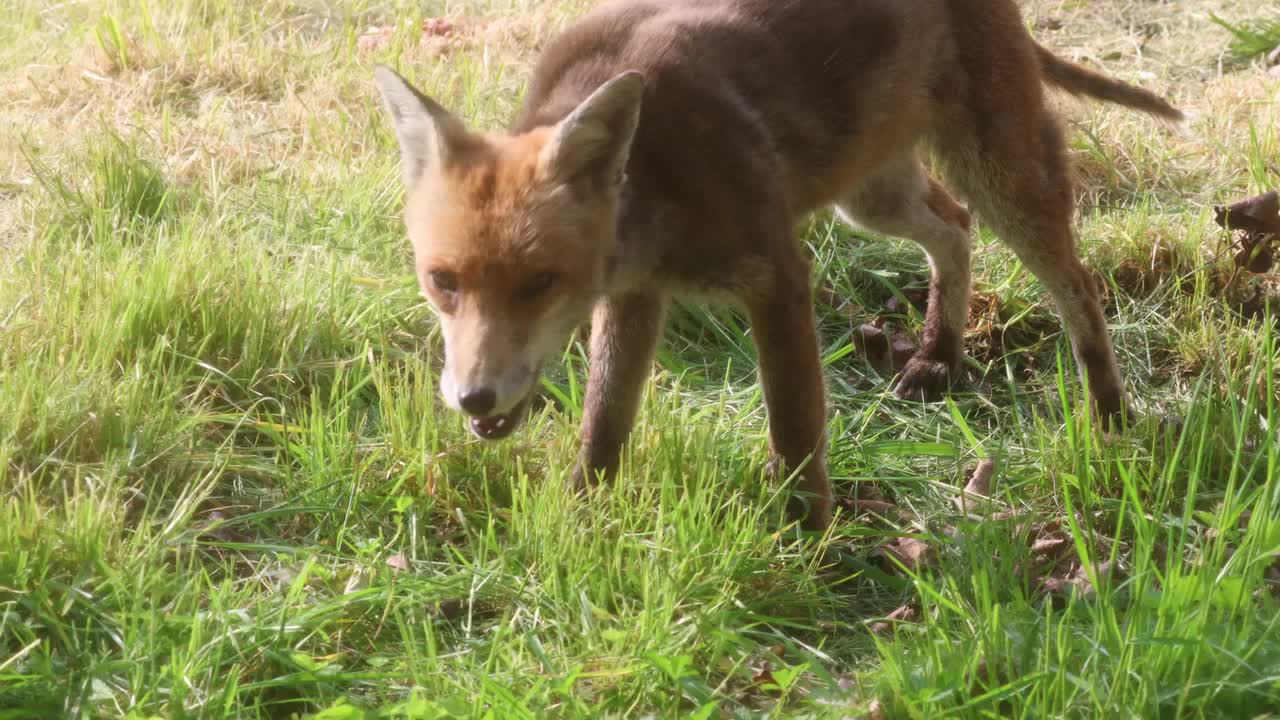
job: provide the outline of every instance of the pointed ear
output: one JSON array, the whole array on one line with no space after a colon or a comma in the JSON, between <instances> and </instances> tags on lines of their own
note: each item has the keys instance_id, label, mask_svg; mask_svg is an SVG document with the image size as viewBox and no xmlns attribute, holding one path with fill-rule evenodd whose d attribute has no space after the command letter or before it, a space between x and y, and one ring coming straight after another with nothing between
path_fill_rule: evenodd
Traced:
<instances>
[{"instance_id":1,"label":"pointed ear","mask_svg":"<svg viewBox=\"0 0 1280 720\"><path fill-rule=\"evenodd\" d=\"M606 188L620 184L639 119L645 80L641 73L629 70L604 84L555 127L551 139L542 151L541 161L546 173L560 181L569 182L585 176L593 177Z\"/></svg>"},{"instance_id":2,"label":"pointed ear","mask_svg":"<svg viewBox=\"0 0 1280 720\"><path fill-rule=\"evenodd\" d=\"M394 125L400 145L403 176L406 186L413 186L428 168L437 167L449 161L450 155L458 150L467 139L467 131L462 122L433 100L421 93L389 67L378 65L375 69L375 79Z\"/></svg>"}]
</instances>

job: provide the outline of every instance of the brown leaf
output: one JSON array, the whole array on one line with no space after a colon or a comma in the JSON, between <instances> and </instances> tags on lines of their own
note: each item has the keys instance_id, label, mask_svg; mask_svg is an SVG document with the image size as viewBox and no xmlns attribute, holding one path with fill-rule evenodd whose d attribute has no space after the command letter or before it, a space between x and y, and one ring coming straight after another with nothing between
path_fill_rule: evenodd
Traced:
<instances>
[{"instance_id":1,"label":"brown leaf","mask_svg":"<svg viewBox=\"0 0 1280 720\"><path fill-rule=\"evenodd\" d=\"M965 488L965 492L983 496L989 496L991 482L995 469L995 462L990 459L983 459L970 475L968 483Z\"/></svg>"},{"instance_id":2,"label":"brown leaf","mask_svg":"<svg viewBox=\"0 0 1280 720\"><path fill-rule=\"evenodd\" d=\"M891 344L893 365L897 368L904 367L916 353L918 349L916 344L909 336L899 333L894 336Z\"/></svg>"},{"instance_id":3,"label":"brown leaf","mask_svg":"<svg viewBox=\"0 0 1280 720\"><path fill-rule=\"evenodd\" d=\"M1091 596L1095 591L1086 568L1082 565L1071 563L1067 568L1075 571L1066 573L1056 573L1044 578L1041 584L1042 589L1051 594L1063 594L1074 593L1083 597ZM1112 574L1114 567L1112 562L1105 561L1095 566L1095 574L1100 582L1106 582Z\"/></svg>"},{"instance_id":4,"label":"brown leaf","mask_svg":"<svg viewBox=\"0 0 1280 720\"><path fill-rule=\"evenodd\" d=\"M917 571L933 565L934 559L932 549L928 544L918 539L907 537L898 537L892 542L879 548L876 552L885 562L881 563L885 572L894 573L899 571L899 563L910 571Z\"/></svg>"},{"instance_id":5,"label":"brown leaf","mask_svg":"<svg viewBox=\"0 0 1280 720\"><path fill-rule=\"evenodd\" d=\"M1041 537L1034 542L1031 548L1032 552L1037 555L1047 555L1051 553L1055 553L1067 545L1068 539L1059 535L1052 535L1045 537Z\"/></svg>"},{"instance_id":6,"label":"brown leaf","mask_svg":"<svg viewBox=\"0 0 1280 720\"><path fill-rule=\"evenodd\" d=\"M1071 588L1071 581L1069 577L1055 576L1046 576L1041 583L1041 589L1050 594L1061 594L1067 591Z\"/></svg>"},{"instance_id":7,"label":"brown leaf","mask_svg":"<svg viewBox=\"0 0 1280 720\"><path fill-rule=\"evenodd\" d=\"M868 712L867 716L868 720L887 720L887 716L884 711L882 704L877 698L871 702L868 708Z\"/></svg>"},{"instance_id":8,"label":"brown leaf","mask_svg":"<svg viewBox=\"0 0 1280 720\"><path fill-rule=\"evenodd\" d=\"M835 287L831 282L827 281L817 290L816 299L823 304L836 308L840 307L844 302Z\"/></svg>"},{"instance_id":9,"label":"brown leaf","mask_svg":"<svg viewBox=\"0 0 1280 720\"><path fill-rule=\"evenodd\" d=\"M454 23L447 19L443 18L429 18L424 20L422 29L423 37L447 37L453 35L456 29Z\"/></svg>"},{"instance_id":10,"label":"brown leaf","mask_svg":"<svg viewBox=\"0 0 1280 720\"><path fill-rule=\"evenodd\" d=\"M887 499L881 489L876 483L863 481L855 485L854 490L854 498L857 500L887 502Z\"/></svg>"},{"instance_id":11,"label":"brown leaf","mask_svg":"<svg viewBox=\"0 0 1280 720\"><path fill-rule=\"evenodd\" d=\"M863 324L854 337L854 344L870 365L883 372L888 370L892 364L890 344L888 338L882 330L870 324Z\"/></svg>"},{"instance_id":12,"label":"brown leaf","mask_svg":"<svg viewBox=\"0 0 1280 720\"><path fill-rule=\"evenodd\" d=\"M905 623L914 622L918 612L916 608L911 605L905 605L898 608L886 616L885 620L873 624L869 630L873 634L882 636L889 634L898 623Z\"/></svg>"},{"instance_id":13,"label":"brown leaf","mask_svg":"<svg viewBox=\"0 0 1280 720\"><path fill-rule=\"evenodd\" d=\"M779 686L771 671L769 664L766 661L752 677L752 685L762 689L766 686L774 686L767 689L774 692Z\"/></svg>"},{"instance_id":14,"label":"brown leaf","mask_svg":"<svg viewBox=\"0 0 1280 720\"><path fill-rule=\"evenodd\" d=\"M1081 566L1077 571L1073 578L1073 582L1080 593L1084 595L1092 595L1095 589L1092 584L1085 567ZM1095 567L1095 575L1100 583L1105 583L1109 580L1115 565L1110 561L1104 561Z\"/></svg>"},{"instance_id":15,"label":"brown leaf","mask_svg":"<svg viewBox=\"0 0 1280 720\"><path fill-rule=\"evenodd\" d=\"M962 493L953 500L961 511L966 511L975 504L975 500L988 498L990 494L991 481L995 470L995 462L989 458L981 460L970 474L966 485Z\"/></svg>"},{"instance_id":16,"label":"brown leaf","mask_svg":"<svg viewBox=\"0 0 1280 720\"><path fill-rule=\"evenodd\" d=\"M365 573L358 569L351 573L344 585L344 594L350 594L368 587L368 582Z\"/></svg>"},{"instance_id":17,"label":"brown leaf","mask_svg":"<svg viewBox=\"0 0 1280 720\"><path fill-rule=\"evenodd\" d=\"M878 500L869 500L847 498L839 500L839 504L846 509L855 514L870 513L888 517L897 507L891 503Z\"/></svg>"},{"instance_id":18,"label":"brown leaf","mask_svg":"<svg viewBox=\"0 0 1280 720\"><path fill-rule=\"evenodd\" d=\"M362 52L373 52L382 49L388 45L392 37L394 30L394 26L374 26L369 28L357 38L357 49Z\"/></svg>"}]
</instances>

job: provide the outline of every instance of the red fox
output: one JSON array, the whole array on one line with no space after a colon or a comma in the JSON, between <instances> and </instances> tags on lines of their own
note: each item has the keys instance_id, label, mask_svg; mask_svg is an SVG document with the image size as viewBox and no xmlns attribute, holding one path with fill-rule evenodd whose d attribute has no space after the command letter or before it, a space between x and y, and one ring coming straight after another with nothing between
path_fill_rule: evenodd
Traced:
<instances>
[{"instance_id":1,"label":"red fox","mask_svg":"<svg viewBox=\"0 0 1280 720\"><path fill-rule=\"evenodd\" d=\"M582 486L613 474L634 421L671 295L727 295L744 305L751 323L769 420L771 467L800 474L791 512L809 529L823 529L831 520L832 496L824 463L826 407L808 261L794 231L805 214L828 207L871 231L916 241L928 253L932 277L921 347L900 373L895 390L903 398L934 399L949 386L961 363L970 289L970 214L926 171L917 154L928 149L945 177L1042 283L1058 308L1097 414L1111 420L1128 414L1125 393L1095 289L1073 246L1073 196L1062 132L1046 105L1044 85L1123 104L1175 122L1183 115L1160 97L1059 59L1032 40L1013 0L616 0L591 11L546 48L531 79L522 113L508 134L478 133L387 67L376 68L376 79L398 135L406 194L406 223L423 292L439 317L446 347L440 390L447 405L468 415L473 433L486 440L504 439L519 425L547 357L561 351L577 326L591 319L590 366L576 483Z\"/></svg>"}]
</instances>

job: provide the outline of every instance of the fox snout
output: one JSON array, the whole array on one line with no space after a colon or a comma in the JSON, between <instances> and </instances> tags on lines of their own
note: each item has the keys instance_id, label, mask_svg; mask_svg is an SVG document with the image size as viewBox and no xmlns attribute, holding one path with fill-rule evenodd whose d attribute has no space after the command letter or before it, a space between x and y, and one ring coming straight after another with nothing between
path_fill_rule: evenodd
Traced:
<instances>
[{"instance_id":1,"label":"fox snout","mask_svg":"<svg viewBox=\"0 0 1280 720\"><path fill-rule=\"evenodd\" d=\"M450 408L474 417L484 417L506 413L516 407L531 392L535 378L535 367L524 363L513 363L510 367L497 372L490 371L486 368L475 368L459 373L452 367L448 358L440 380L440 389L443 399Z\"/></svg>"}]
</instances>

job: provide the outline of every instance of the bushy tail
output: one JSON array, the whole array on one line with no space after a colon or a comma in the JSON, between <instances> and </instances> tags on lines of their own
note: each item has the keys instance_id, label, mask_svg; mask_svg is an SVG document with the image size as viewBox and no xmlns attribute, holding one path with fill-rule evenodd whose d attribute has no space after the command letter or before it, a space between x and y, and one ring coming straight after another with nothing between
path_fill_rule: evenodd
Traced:
<instances>
[{"instance_id":1,"label":"bushy tail","mask_svg":"<svg viewBox=\"0 0 1280 720\"><path fill-rule=\"evenodd\" d=\"M1163 98L1151 92L1114 79L1059 58L1045 48L1037 44L1037 50L1045 82L1073 95L1083 95L1133 108L1179 124L1187 119L1184 114Z\"/></svg>"}]
</instances>

